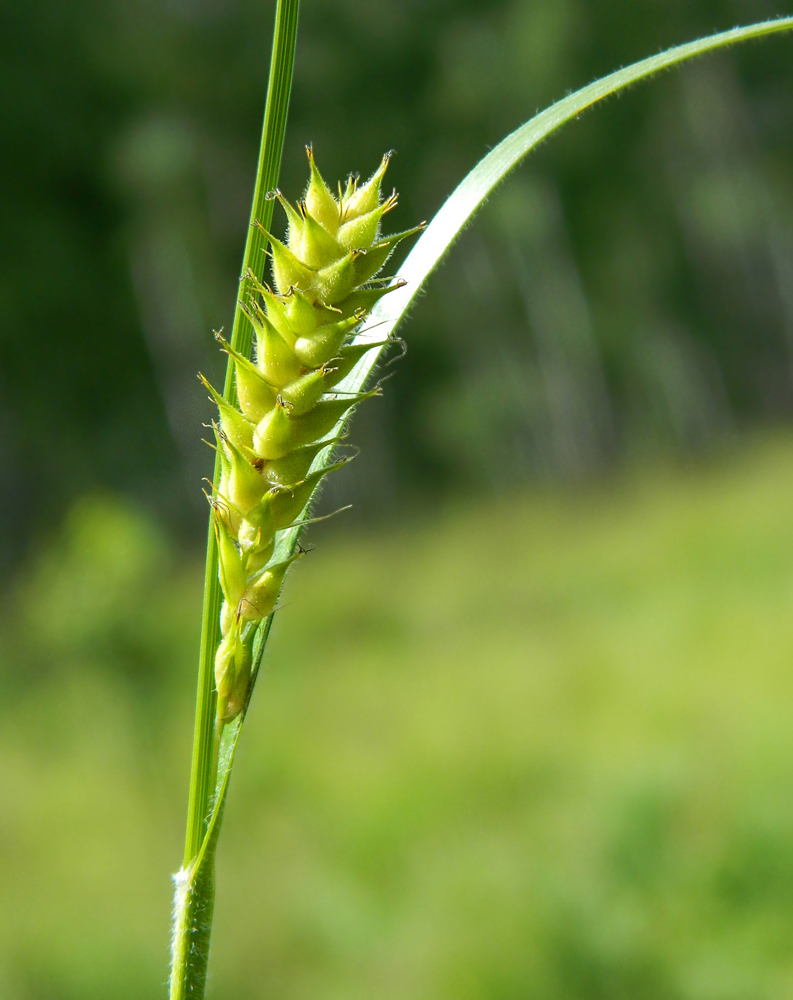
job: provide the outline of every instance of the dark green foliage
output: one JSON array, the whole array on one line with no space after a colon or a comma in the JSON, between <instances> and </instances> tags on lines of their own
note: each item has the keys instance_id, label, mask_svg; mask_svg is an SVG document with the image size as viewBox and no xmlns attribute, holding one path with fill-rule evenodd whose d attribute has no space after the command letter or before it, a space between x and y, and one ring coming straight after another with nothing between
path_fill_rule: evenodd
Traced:
<instances>
[{"instance_id":1,"label":"dark green foliage","mask_svg":"<svg viewBox=\"0 0 793 1000\"><path fill-rule=\"evenodd\" d=\"M646 448L700 446L734 426L789 413L787 276L793 83L784 41L772 41L690 68L654 87L639 90L577 125L522 170L479 228L466 236L415 316L410 352L392 385L390 403L374 411L359 435L380 474L361 487L354 470L344 490L378 510L406 491L436 489L451 480L476 486L534 475L572 475ZM259 41L270 33L271 4L179 0L170 4L33 1L6 5L0 34L4 215L1 264L0 425L4 428L2 545L20 547L37 518L57 516L67 497L91 482L120 487L175 511L193 494L198 530L204 515L194 485L210 465L196 443L196 428L210 414L190 373L199 368L218 381L210 330L230 326L267 70ZM303 18L283 185L293 190L303 177L302 143L315 141L328 176L340 176L384 147L398 149L391 171L403 194L403 218L429 218L458 178L506 131L571 87L674 42L791 9L787 3L690 0L660 4L610 0L546 3L516 0L388 4L315 1Z\"/></svg>"}]
</instances>

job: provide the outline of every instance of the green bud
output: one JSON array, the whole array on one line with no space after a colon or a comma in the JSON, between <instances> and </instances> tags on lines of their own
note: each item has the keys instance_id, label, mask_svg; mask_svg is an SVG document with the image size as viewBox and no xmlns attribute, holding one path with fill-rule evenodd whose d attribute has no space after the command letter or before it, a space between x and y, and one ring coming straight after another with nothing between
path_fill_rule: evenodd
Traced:
<instances>
[{"instance_id":1,"label":"green bud","mask_svg":"<svg viewBox=\"0 0 793 1000\"><path fill-rule=\"evenodd\" d=\"M234 627L236 622L236 606L231 604L226 600L224 600L221 607L220 616L220 627L222 636L227 636Z\"/></svg>"},{"instance_id":2,"label":"green bud","mask_svg":"<svg viewBox=\"0 0 793 1000\"><path fill-rule=\"evenodd\" d=\"M325 475L346 465L349 458L318 470L309 475L301 482L274 492L272 504L272 511L273 521L277 530L282 530L292 525L306 506L315 488Z\"/></svg>"},{"instance_id":3,"label":"green bud","mask_svg":"<svg viewBox=\"0 0 793 1000\"><path fill-rule=\"evenodd\" d=\"M215 658L215 678L218 695L217 715L222 722L229 722L239 714L245 706L250 681L252 657L250 643L243 640L238 627L234 627L225 637L218 648Z\"/></svg>"},{"instance_id":4,"label":"green bud","mask_svg":"<svg viewBox=\"0 0 793 1000\"><path fill-rule=\"evenodd\" d=\"M236 607L246 588L246 575L241 555L224 522L220 518L215 517L215 531L218 551L219 571L219 577L224 596L231 606Z\"/></svg>"},{"instance_id":5,"label":"green bud","mask_svg":"<svg viewBox=\"0 0 793 1000\"><path fill-rule=\"evenodd\" d=\"M275 546L275 541L273 540L270 545L262 548L256 548L248 553L246 559L246 571L249 576L257 573L266 566L272 557Z\"/></svg>"},{"instance_id":6,"label":"green bud","mask_svg":"<svg viewBox=\"0 0 793 1000\"><path fill-rule=\"evenodd\" d=\"M321 400L312 410L305 414L291 419L292 439L294 446L311 443L329 433L349 410L358 403L380 392L376 389L369 392L339 399L327 400Z\"/></svg>"},{"instance_id":7,"label":"green bud","mask_svg":"<svg viewBox=\"0 0 793 1000\"><path fill-rule=\"evenodd\" d=\"M302 549L290 558L265 569L250 582L239 604L239 617L245 621L258 621L267 617L273 612L281 590L286 572L290 565L304 554Z\"/></svg>"},{"instance_id":8,"label":"green bud","mask_svg":"<svg viewBox=\"0 0 793 1000\"><path fill-rule=\"evenodd\" d=\"M245 359L235 359L235 384L240 406L246 418L254 423L258 423L264 415L274 407L277 394L277 390L268 384L253 364Z\"/></svg>"},{"instance_id":9,"label":"green bud","mask_svg":"<svg viewBox=\"0 0 793 1000\"><path fill-rule=\"evenodd\" d=\"M241 413L219 394L203 375L198 374L199 379L204 387L209 391L211 397L218 407L221 427L227 439L233 443L237 448L250 452L252 444L254 425Z\"/></svg>"},{"instance_id":10,"label":"green bud","mask_svg":"<svg viewBox=\"0 0 793 1000\"><path fill-rule=\"evenodd\" d=\"M351 219L340 227L337 238L339 244L345 249L362 248L369 248L377 237L382 216L396 206L398 199L395 192L382 204L365 214Z\"/></svg>"},{"instance_id":11,"label":"green bud","mask_svg":"<svg viewBox=\"0 0 793 1000\"><path fill-rule=\"evenodd\" d=\"M288 319L294 337L314 331L319 325L328 321L327 316L334 320L336 315L312 300L308 295L296 288L292 288L288 294L283 297L285 315Z\"/></svg>"},{"instance_id":12,"label":"green bud","mask_svg":"<svg viewBox=\"0 0 793 1000\"><path fill-rule=\"evenodd\" d=\"M247 701L251 678L251 662L252 658L250 649L246 646L246 659L242 662L237 670L235 684L233 689L224 703L221 699L218 699L218 715L223 709L222 721L226 723L233 721L245 708Z\"/></svg>"},{"instance_id":13,"label":"green bud","mask_svg":"<svg viewBox=\"0 0 793 1000\"><path fill-rule=\"evenodd\" d=\"M370 280L380 271L399 243L403 240L421 231L425 228L423 224L410 230L392 235L375 244L363 254L359 255L354 261L355 277L355 284L360 285Z\"/></svg>"},{"instance_id":14,"label":"green bud","mask_svg":"<svg viewBox=\"0 0 793 1000\"><path fill-rule=\"evenodd\" d=\"M336 356L345 338L352 334L365 317L366 312L362 308L348 318L317 327L313 332L298 337L294 346L294 351L300 362L308 367L318 367Z\"/></svg>"},{"instance_id":15,"label":"green bud","mask_svg":"<svg viewBox=\"0 0 793 1000\"><path fill-rule=\"evenodd\" d=\"M362 250L351 250L344 257L314 273L314 281L308 290L324 303L332 305L346 297L358 283L356 266L359 258L363 256Z\"/></svg>"},{"instance_id":16,"label":"green bud","mask_svg":"<svg viewBox=\"0 0 793 1000\"><path fill-rule=\"evenodd\" d=\"M311 267L319 269L344 255L344 249L339 244L336 238L327 231L312 215L308 210L304 201L304 255L302 259Z\"/></svg>"},{"instance_id":17,"label":"green bud","mask_svg":"<svg viewBox=\"0 0 793 1000\"><path fill-rule=\"evenodd\" d=\"M304 204L293 207L279 191L275 193L286 214L288 222L288 248L295 257L311 268L318 269L325 266L343 255L344 251L329 232L320 225L307 211Z\"/></svg>"},{"instance_id":18,"label":"green bud","mask_svg":"<svg viewBox=\"0 0 793 1000\"><path fill-rule=\"evenodd\" d=\"M243 519L239 528L238 538L246 573L249 576L264 567L272 556L275 543L275 530L270 515L268 523ZM268 502L268 512L271 507Z\"/></svg>"},{"instance_id":19,"label":"green bud","mask_svg":"<svg viewBox=\"0 0 793 1000\"><path fill-rule=\"evenodd\" d=\"M312 443L329 433L346 412L358 403L380 393L380 389L376 388L368 392L331 400L322 399L309 412L293 417L284 402L278 402L273 411L266 415L257 427L254 436L254 449L258 455L268 461L284 458L295 448Z\"/></svg>"},{"instance_id":20,"label":"green bud","mask_svg":"<svg viewBox=\"0 0 793 1000\"><path fill-rule=\"evenodd\" d=\"M268 488L257 505L247 512L240 526L238 540L244 558L248 558L254 554L260 555L268 550L272 554L276 530L272 512L272 506L275 495L268 482ZM249 562L246 567L249 574L254 571Z\"/></svg>"},{"instance_id":21,"label":"green bud","mask_svg":"<svg viewBox=\"0 0 793 1000\"><path fill-rule=\"evenodd\" d=\"M231 632L226 635L218 647L215 658L215 680L218 693L220 697L227 698L234 686L238 656L238 650L241 644L238 630L232 628Z\"/></svg>"},{"instance_id":22,"label":"green bud","mask_svg":"<svg viewBox=\"0 0 793 1000\"><path fill-rule=\"evenodd\" d=\"M220 430L217 425L213 424L221 466L221 474L215 494L210 501L216 517L222 520L232 535L236 535L241 521L241 514L228 500L231 465L220 435Z\"/></svg>"},{"instance_id":23,"label":"green bud","mask_svg":"<svg viewBox=\"0 0 793 1000\"><path fill-rule=\"evenodd\" d=\"M307 445L297 448L281 459L266 462L263 472L264 477L272 486L290 486L304 479L311 465L319 452L340 440L340 437L329 440Z\"/></svg>"},{"instance_id":24,"label":"green bud","mask_svg":"<svg viewBox=\"0 0 793 1000\"><path fill-rule=\"evenodd\" d=\"M325 367L321 367L310 372L284 387L281 394L282 400L291 406L290 416L293 417L304 414L314 407L326 390L326 381L332 368L327 371Z\"/></svg>"},{"instance_id":25,"label":"green bud","mask_svg":"<svg viewBox=\"0 0 793 1000\"><path fill-rule=\"evenodd\" d=\"M286 294L291 287L298 287L305 290L311 287L315 279L315 272L304 263L287 247L259 224L261 230L270 242L272 257L273 278L277 292L282 295Z\"/></svg>"},{"instance_id":26,"label":"green bud","mask_svg":"<svg viewBox=\"0 0 793 1000\"><path fill-rule=\"evenodd\" d=\"M267 488L266 484L260 472L232 442L225 439L222 443L226 451L230 466L230 472L228 480L226 497L244 516L259 503Z\"/></svg>"},{"instance_id":27,"label":"green bud","mask_svg":"<svg viewBox=\"0 0 793 1000\"><path fill-rule=\"evenodd\" d=\"M255 302L251 308L243 307L253 326L257 341L257 369L264 381L271 386L279 388L301 375L301 365L294 352L292 344L270 321Z\"/></svg>"},{"instance_id":28,"label":"green bud","mask_svg":"<svg viewBox=\"0 0 793 1000\"><path fill-rule=\"evenodd\" d=\"M311 175L305 198L305 202L308 213L324 227L331 235L335 235L339 227L340 219L340 206L327 186L316 166L312 147L308 146L306 149L310 166Z\"/></svg>"},{"instance_id":29,"label":"green bud","mask_svg":"<svg viewBox=\"0 0 793 1000\"><path fill-rule=\"evenodd\" d=\"M306 212L303 225L302 252L299 257L310 267L317 269L324 268L343 255L345 250L310 213Z\"/></svg>"},{"instance_id":30,"label":"green bud","mask_svg":"<svg viewBox=\"0 0 793 1000\"><path fill-rule=\"evenodd\" d=\"M286 338L289 343L293 342L295 334L288 320L286 312L286 297L277 295L267 286L261 283L249 267L243 276L249 283L257 294L261 296L265 304L266 316L279 332Z\"/></svg>"},{"instance_id":31,"label":"green bud","mask_svg":"<svg viewBox=\"0 0 793 1000\"><path fill-rule=\"evenodd\" d=\"M357 181L353 181L352 187L349 183L341 204L342 217L344 221L367 214L379 206L380 198L380 191L381 183L393 153L389 152L384 155L380 165L373 175L362 187L358 187Z\"/></svg>"},{"instance_id":32,"label":"green bud","mask_svg":"<svg viewBox=\"0 0 793 1000\"><path fill-rule=\"evenodd\" d=\"M264 417L256 427L253 437L253 449L258 456L265 460L280 459L289 453L295 445L293 430L293 424L289 416L289 409L279 397L274 408Z\"/></svg>"},{"instance_id":33,"label":"green bud","mask_svg":"<svg viewBox=\"0 0 793 1000\"><path fill-rule=\"evenodd\" d=\"M338 302L336 306L343 317L347 318L362 310L367 314L383 296L405 286L406 282L402 278L390 284L384 283L375 287L355 290L342 300Z\"/></svg>"},{"instance_id":34,"label":"green bud","mask_svg":"<svg viewBox=\"0 0 793 1000\"><path fill-rule=\"evenodd\" d=\"M267 383L252 362L238 352L222 338L217 332L215 337L222 346L224 351L233 358L235 365L235 384L239 403L245 417L255 425L275 404L277 390Z\"/></svg>"}]
</instances>

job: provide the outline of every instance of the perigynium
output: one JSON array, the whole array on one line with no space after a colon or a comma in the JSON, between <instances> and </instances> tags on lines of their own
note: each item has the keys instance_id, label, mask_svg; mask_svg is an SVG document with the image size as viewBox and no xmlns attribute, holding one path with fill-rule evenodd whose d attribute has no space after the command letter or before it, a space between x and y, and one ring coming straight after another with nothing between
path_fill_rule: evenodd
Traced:
<instances>
[{"instance_id":1,"label":"perigynium","mask_svg":"<svg viewBox=\"0 0 793 1000\"><path fill-rule=\"evenodd\" d=\"M396 194L382 194L389 155L365 184L352 175L335 194L324 181L309 150L309 181L302 201L292 206L277 189L294 62L299 0L277 0L273 51L256 188L231 341L220 341L230 360L222 393L205 383L219 409L213 432L217 458L215 478L209 492L211 514L185 855L175 883L170 1000L200 1000L204 997L214 901L214 858L235 752L285 575L304 554L298 539L311 499L323 478L347 460L332 457L353 408L380 390L367 387L369 377L418 291L476 211L513 168L550 134L599 101L669 67L733 43L793 28L793 16L739 28L670 49L598 80L538 114L499 143L467 175L436 214L394 278L381 274L395 247L424 226L383 237L382 220L397 206ZM273 202L278 200L288 224L285 243L270 232ZM264 270L264 249L269 245L270 270Z\"/></svg>"}]
</instances>

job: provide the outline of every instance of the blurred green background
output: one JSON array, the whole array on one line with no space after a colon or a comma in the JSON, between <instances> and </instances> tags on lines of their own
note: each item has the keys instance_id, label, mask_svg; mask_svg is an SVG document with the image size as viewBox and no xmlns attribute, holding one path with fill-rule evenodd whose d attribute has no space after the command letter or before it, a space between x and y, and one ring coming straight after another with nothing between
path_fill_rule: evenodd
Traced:
<instances>
[{"instance_id":1,"label":"blurred green background","mask_svg":"<svg viewBox=\"0 0 793 1000\"><path fill-rule=\"evenodd\" d=\"M505 186L455 248L403 330L410 348L382 399L359 412L352 434L364 454L325 491L325 506L354 501L355 511L312 532L317 550L290 579L242 745L221 843L211 997L298 1000L774 1000L793 996L793 65L790 39L780 37L692 65L590 113L544 147ZM199 439L211 410L194 372L221 373L211 329L230 324L260 132L273 0L6 0L0 11L0 180L3 196L0 284L0 544L4 597L1 615L0 996L9 1000L142 1000L164 996L170 885L181 856L206 513L198 484L212 464ZM304 144L312 140L326 176L369 171L392 146L399 228L432 215L465 172L510 129L569 89L672 43L793 9L792 2L756 0L305 0L282 188L294 197L305 182Z\"/></svg>"}]
</instances>

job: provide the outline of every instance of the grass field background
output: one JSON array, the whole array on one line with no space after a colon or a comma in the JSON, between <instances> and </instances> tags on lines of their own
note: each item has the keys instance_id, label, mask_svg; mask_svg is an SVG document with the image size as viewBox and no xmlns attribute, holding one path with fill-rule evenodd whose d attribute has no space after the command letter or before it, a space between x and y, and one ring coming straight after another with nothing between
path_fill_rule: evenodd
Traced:
<instances>
[{"instance_id":1,"label":"grass field background","mask_svg":"<svg viewBox=\"0 0 793 1000\"><path fill-rule=\"evenodd\" d=\"M243 741L221 842L211 996L220 1000L757 1000L793 997L793 437L758 439L705 464L671 467L590 486L450 505L392 529L350 534L338 522L311 537L319 546L291 577ZM180 861L201 569L184 563L151 521L110 497L90 497L74 508L62 533L42 547L8 601L0 635L2 683L0 846L0 995L8 1000L147 1000L164 995L170 873Z\"/></svg>"}]
</instances>

